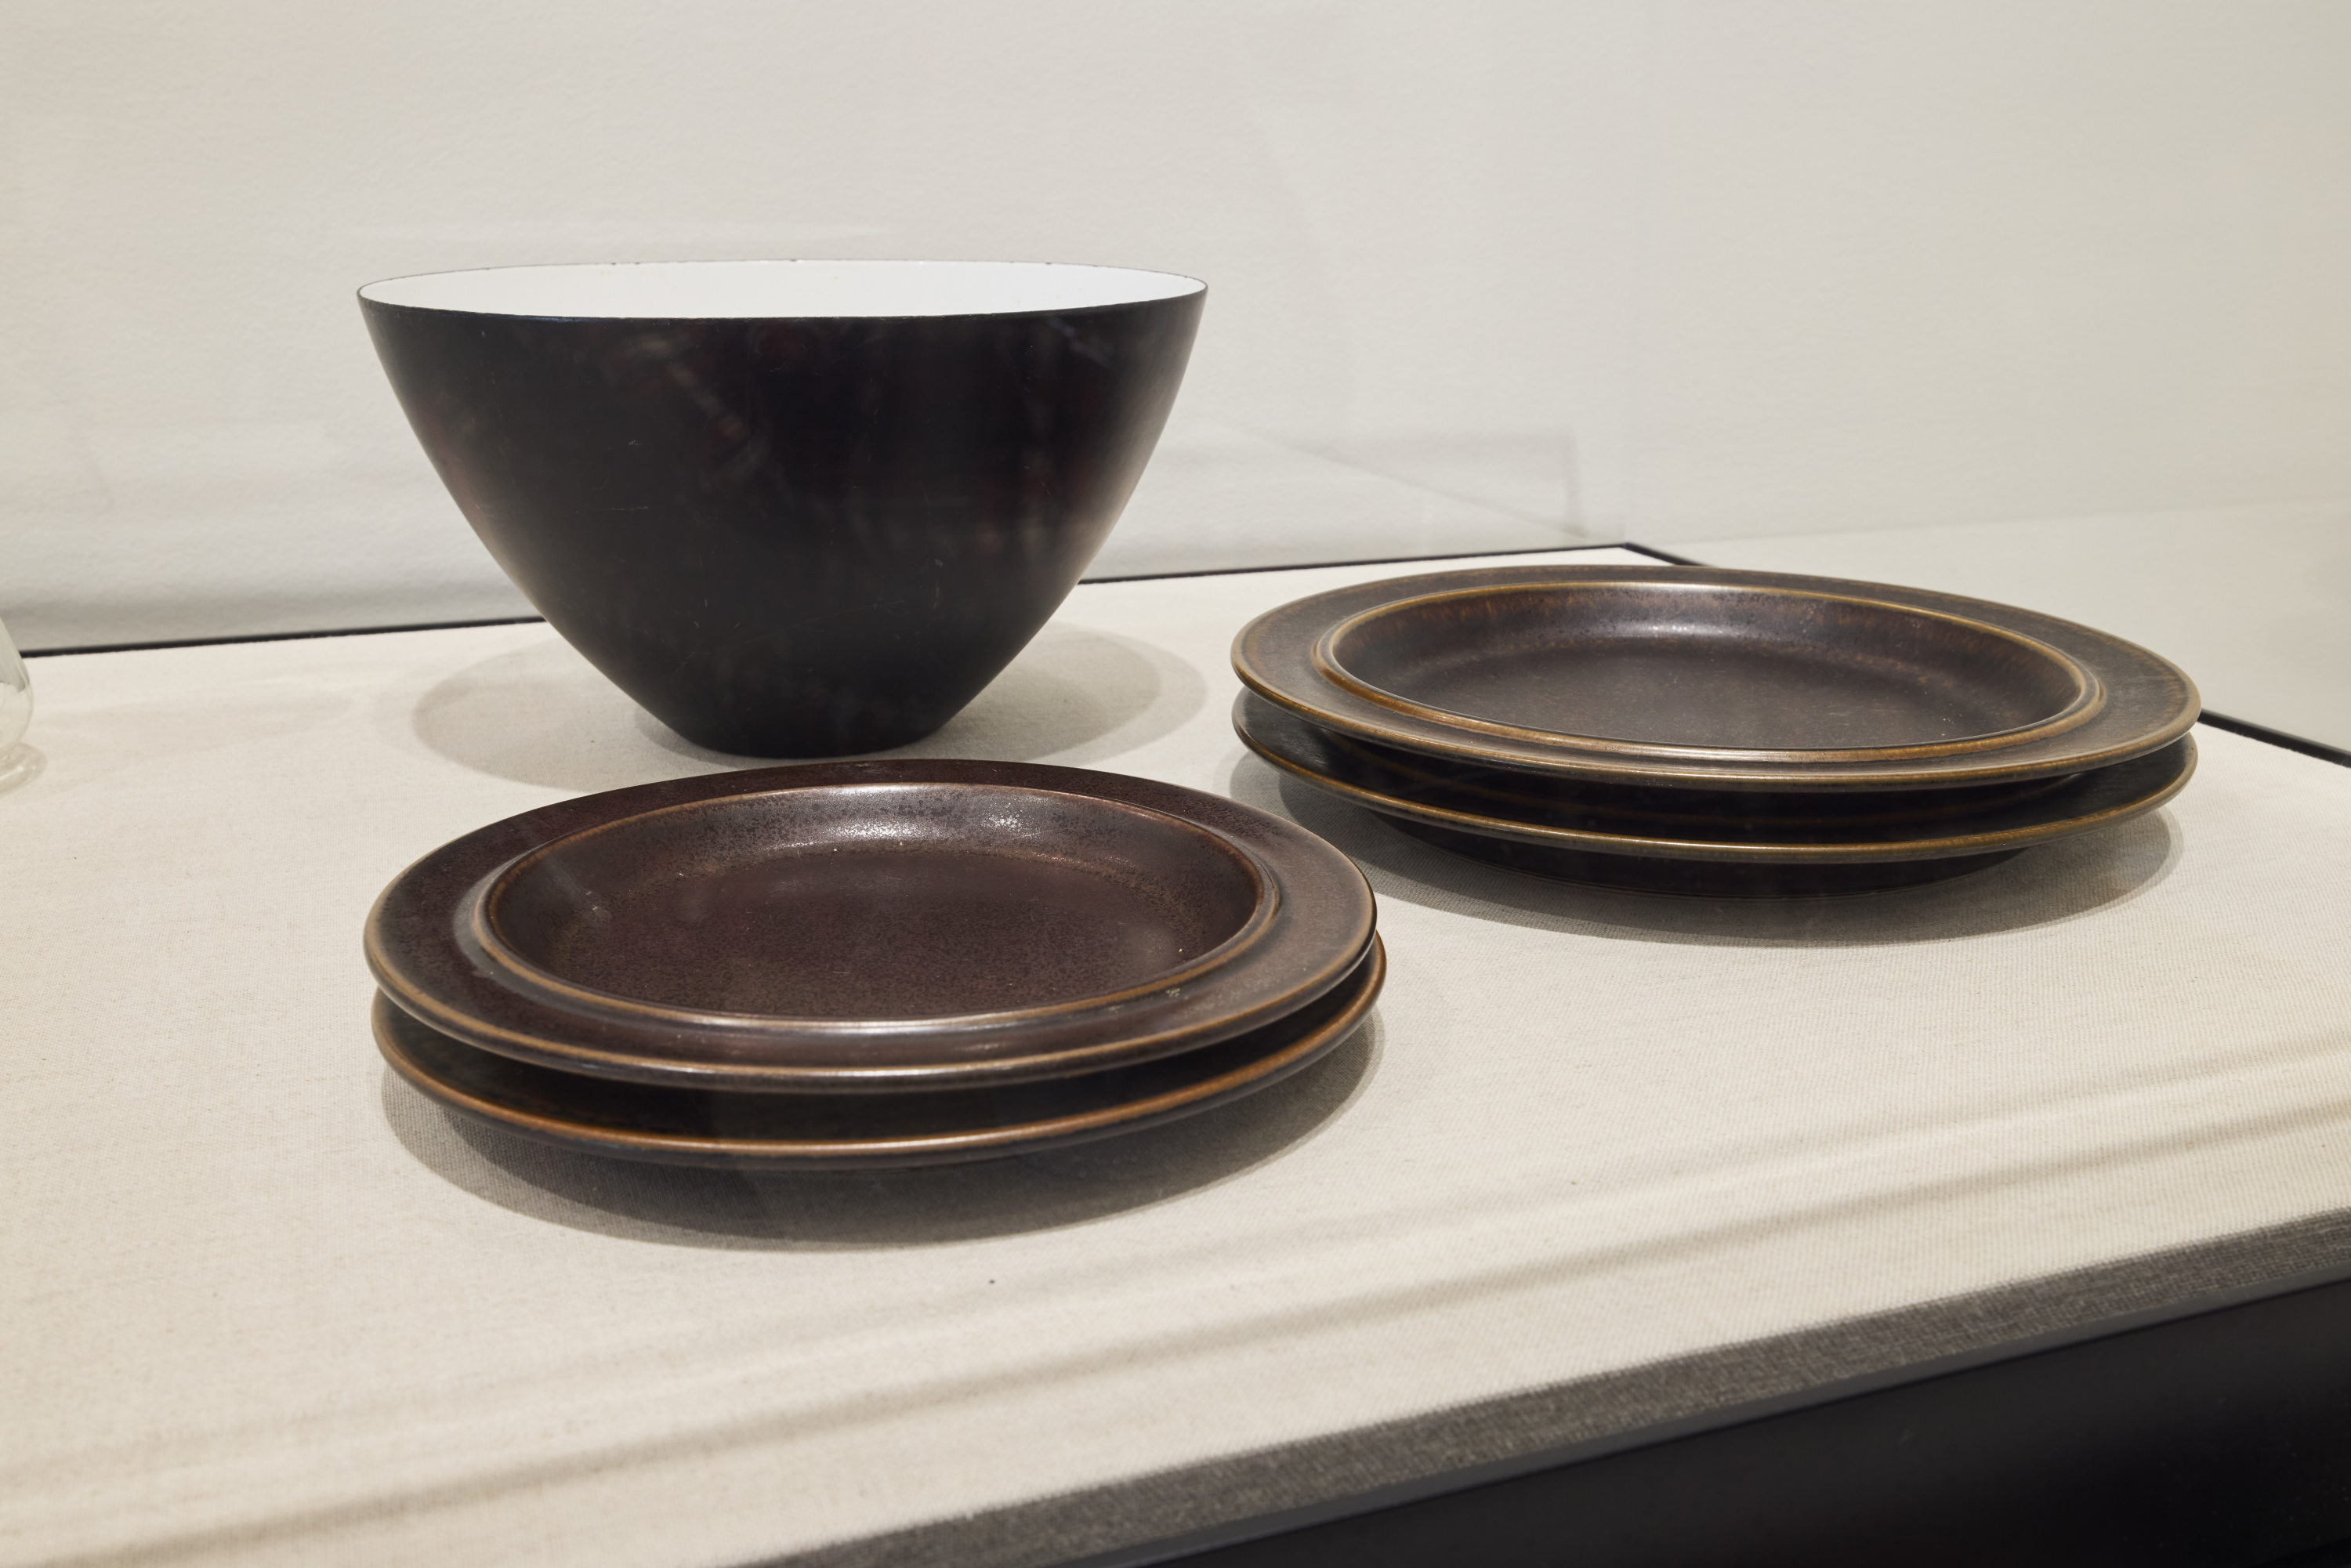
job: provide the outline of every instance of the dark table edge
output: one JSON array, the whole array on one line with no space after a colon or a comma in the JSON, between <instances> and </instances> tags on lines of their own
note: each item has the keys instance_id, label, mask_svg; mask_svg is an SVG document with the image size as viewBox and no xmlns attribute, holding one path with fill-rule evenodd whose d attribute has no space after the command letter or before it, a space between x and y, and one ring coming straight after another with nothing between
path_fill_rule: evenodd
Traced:
<instances>
[{"instance_id":1,"label":"dark table edge","mask_svg":"<svg viewBox=\"0 0 2351 1568\"><path fill-rule=\"evenodd\" d=\"M1342 1536L1346 1528L1382 1514L1392 1516L1388 1540L1402 1544L1413 1512L1433 1504L1454 1503L1444 1537L1459 1562L1502 1563L1538 1560L1510 1552L1509 1542L1478 1543L1479 1515L1501 1535L1522 1534L1526 1513L1543 1505L1543 1483L1575 1469L1602 1469L1610 1459L1716 1438L1716 1468L1752 1459L1762 1447L1792 1447L1785 1418L1844 1406L1885 1425L1926 1426L1935 1415L1919 1395L1998 1369L2021 1370L2039 1386L2015 1416L2062 1417L2057 1388L2085 1352L2168 1330L2165 1351L2186 1347L2267 1307L2297 1297L2342 1319L2346 1374L2351 1374L2351 1260L2283 1279L2236 1288L1688 1416L1123 1548L1062 1560L1061 1568L1141 1568L1180 1561L1264 1565L1347 1561L1364 1563L1441 1562L1406 1549L1384 1553ZM2351 1531L2351 1487L2346 1485L2331 1528L2283 1549L2324 1553ZM1839 1562L1834 1543L1812 1541L1789 1561ZM1751 1538L1752 1562L1779 1562L1783 1554ZM1642 1556L1642 1563L1718 1562L1717 1558ZM2217 1559L2133 1555L2133 1563ZM1575 1555L1560 1560L1613 1564L1619 1558ZM1894 1542L1868 1542L1866 1562ZM2275 1562L2273 1553L2236 1560L2251 1564ZM2091 1562L2072 1550L2055 1561ZM1270 1549L1241 1554L1228 1549L1254 1545ZM2345 1406L2346 1438L2351 1438L2351 1406ZM2005 1562L2036 1561L2028 1551ZM1750 1561L1744 1552L1719 1561Z\"/></svg>"},{"instance_id":2,"label":"dark table edge","mask_svg":"<svg viewBox=\"0 0 2351 1568\"><path fill-rule=\"evenodd\" d=\"M2011 1433L2124 1416L2127 1441L2077 1444L2025 1468L2028 1486L2105 1467L2105 1483L2145 1484L2148 1467L2105 1463L2106 1449L2168 1464L2242 1424L2321 1393L2320 1529L2277 1536L2261 1556L2098 1555L2075 1540L2044 1559L2018 1558L2012 1539L1989 1552L1923 1560L2252 1563L2351 1536L2351 1210L2338 1210L1765 1337L832 1544L770 1562L803 1568L870 1568L904 1563L1123 1568L1176 1561L1260 1568L1327 1561L1414 1564L1458 1561L1695 1563L1779 1561L1743 1538L1729 1552L1514 1555L1496 1543L1514 1532L1651 1529L1608 1478L1646 1475L1656 1515L1671 1516L1693 1483L1779 1469L1771 1507L1833 1511L1839 1496L1816 1478L1877 1469L1872 1497L1919 1487L1965 1498L1971 1521L1997 1516L1973 1500L2017 1490ZM2287 1475L2312 1490L2311 1430L2259 1468L2262 1486ZM2204 1512L2217 1519L2243 1511L2225 1464L2202 1469ZM1829 1561L1818 1519L1779 1521L1802 1547L1789 1561ZM1915 1531L1849 1559L1919 1561ZM2077 1509L2073 1523L2101 1536L2096 1511ZM1482 1534L1489 1550L1465 1559L1459 1543ZM2043 1524L2066 1511L2044 1497L2036 1505ZM2241 1353L2248 1337L2267 1348L2266 1366ZM2284 1316L2283 1333L2243 1321ZM1889 1425L1920 1443L1885 1442ZM2136 1366L2116 1385L2117 1357Z\"/></svg>"}]
</instances>

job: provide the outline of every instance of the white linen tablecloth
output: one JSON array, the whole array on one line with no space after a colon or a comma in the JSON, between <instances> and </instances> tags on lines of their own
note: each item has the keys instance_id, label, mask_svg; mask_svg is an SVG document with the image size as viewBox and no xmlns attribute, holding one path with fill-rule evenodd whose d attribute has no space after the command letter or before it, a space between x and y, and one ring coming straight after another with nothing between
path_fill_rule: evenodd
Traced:
<instances>
[{"instance_id":1,"label":"white linen tablecloth","mask_svg":"<svg viewBox=\"0 0 2351 1568\"><path fill-rule=\"evenodd\" d=\"M486 821L575 793L737 765L678 742L538 624L38 659L40 774L0 800L0 1561L718 1563L793 1554L984 1563L1044 1561L1573 1437L1623 1428L2146 1301L2298 1260L2351 1256L2335 1218L2351 1200L2351 770L2207 728L2199 776L2163 812L1938 887L1842 901L1723 904L1559 886L1453 860L1276 777L1232 737L1228 643L1244 620L1286 599L1418 566L1300 570L1085 586L1007 674L922 751L1109 768L1208 789L1293 814L1359 858L1378 891L1393 974L1358 1041L1297 1079L1214 1114L1066 1152L947 1170L760 1178L604 1163L461 1125L387 1072L371 1043L359 925L381 885L423 851Z\"/></svg>"}]
</instances>

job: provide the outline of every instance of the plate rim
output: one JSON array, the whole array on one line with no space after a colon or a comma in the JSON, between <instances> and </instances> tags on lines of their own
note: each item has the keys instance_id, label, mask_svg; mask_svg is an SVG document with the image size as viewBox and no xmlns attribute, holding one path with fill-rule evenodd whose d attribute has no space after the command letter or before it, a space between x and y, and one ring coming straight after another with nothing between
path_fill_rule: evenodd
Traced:
<instances>
[{"instance_id":1,"label":"plate rim","mask_svg":"<svg viewBox=\"0 0 2351 1568\"><path fill-rule=\"evenodd\" d=\"M2103 768L2084 770L2085 779L2145 764L2152 781L2137 794L2095 810L1988 834L1947 834L1877 842L1771 844L1748 841L1646 838L1587 830L1548 827L1409 800L1322 773L1296 756L1282 754L1277 741L1249 727L1248 707L1254 695L1245 691L1235 700L1234 730L1252 753L1290 777L1381 815L1403 818L1480 836L1625 857L1763 865L1888 863L1961 857L2029 848L2124 821L2160 808L2183 790L2196 770L2199 754L2192 736L2182 736L2168 746ZM2066 785L2005 810L2026 810L2043 802L2064 803ZM1314 727L1311 722L1277 707L1291 722ZM2176 755L2176 761L2157 769L2157 759Z\"/></svg>"},{"instance_id":2,"label":"plate rim","mask_svg":"<svg viewBox=\"0 0 2351 1568\"><path fill-rule=\"evenodd\" d=\"M1260 856L1240 844L1171 813L1125 802L1102 802L1175 823L1238 861L1258 889L1257 900L1241 927L1195 957L1117 991L1051 1003L924 1018L828 1019L675 1006L592 987L549 970L521 951L497 926L493 902L534 862L570 842L653 817L704 809L723 797L677 803L576 829L517 857L474 885L460 911L459 943L470 957L497 966L524 993L560 1007L642 1025L667 1023L721 1030L740 1030L749 1036L800 1031L820 1036L906 1034L982 1025L993 1020L1065 1020L1088 1010L1143 1001L1152 995L1205 979L1270 935L1283 900L1279 880ZM1019 793L1067 795L1065 791L1021 789Z\"/></svg>"},{"instance_id":3,"label":"plate rim","mask_svg":"<svg viewBox=\"0 0 2351 1568\"><path fill-rule=\"evenodd\" d=\"M1330 625L1316 638L1309 657L1322 679L1381 707L1448 727L1541 745L1567 742L1581 749L1640 758L1800 762L1896 760L1995 750L2079 727L2103 710L2107 694L2095 671L2039 638L1943 609L1901 604L1887 598L1751 583L1740 585L1743 591L1820 600L1893 611L1990 632L2053 664L2074 679L2074 697L2056 712L2022 725L1945 741L1871 747L1748 747L1691 745L1548 731L1446 708L1388 690L1346 666L1336 645L1353 627L1439 601L1537 592L1578 585L1536 582L1448 590L1414 595L1358 611ZM1685 587L1725 586L1686 582Z\"/></svg>"},{"instance_id":4,"label":"plate rim","mask_svg":"<svg viewBox=\"0 0 2351 1568\"><path fill-rule=\"evenodd\" d=\"M1301 826L1238 801L1161 780L1049 765L952 758L907 758L789 765L708 774L586 795L502 819L445 842L401 871L378 895L362 926L362 954L381 989L420 1022L475 1047L546 1067L667 1087L811 1092L879 1092L1056 1077L1142 1061L1230 1039L1309 1003L1349 976L1376 931L1376 898L1353 861ZM1134 1033L1117 1029L1115 1007L1103 1018L1013 1019L978 1044L933 1027L957 1020L879 1020L923 1026L896 1036L879 1036L862 1019L826 1020L819 1046L733 1020L715 1029L614 1021L525 995L468 953L462 932L471 894L521 855L581 827L691 800L844 783L997 783L1159 810L1252 854L1280 894L1272 931L1185 991L1177 1024ZM1255 974L1248 997L1216 1001L1217 988ZM1280 980L1276 967L1288 962L1302 970L1294 981ZM876 1044L899 1046L893 1058L877 1053Z\"/></svg>"},{"instance_id":5,"label":"plate rim","mask_svg":"<svg viewBox=\"0 0 2351 1568\"><path fill-rule=\"evenodd\" d=\"M2180 668L2137 644L2082 624L2016 607L1934 591L1813 575L1649 563L1490 567L1412 574L1348 585L1290 601L1250 620L1231 643L1231 666L1245 686L1313 723L1404 749L1462 762L1522 768L1618 784L1696 785L1728 790L1879 789L1988 783L2090 769L2155 751L2185 735L2201 710L2197 687ZM1395 712L1333 685L1314 670L1311 651L1331 627L1363 612L1441 591L1643 581L1822 591L1950 614L2048 643L2097 677L2107 694L2103 708L2077 728L2002 747L1949 756L1863 761L1778 761L1751 752L1740 758L1629 758L1584 747L1567 737L1540 742L1485 735Z\"/></svg>"}]
</instances>

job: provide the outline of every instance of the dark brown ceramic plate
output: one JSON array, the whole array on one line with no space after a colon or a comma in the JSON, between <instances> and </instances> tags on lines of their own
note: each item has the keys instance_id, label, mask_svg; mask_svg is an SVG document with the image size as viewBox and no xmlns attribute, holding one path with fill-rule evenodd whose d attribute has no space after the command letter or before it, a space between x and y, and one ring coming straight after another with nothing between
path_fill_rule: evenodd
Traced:
<instances>
[{"instance_id":1,"label":"dark brown ceramic plate","mask_svg":"<svg viewBox=\"0 0 2351 1568\"><path fill-rule=\"evenodd\" d=\"M1248 692L1234 707L1234 727L1253 751L1293 777L1389 818L1408 831L1455 851L1575 880L1719 894L1864 891L1963 874L2032 846L2127 820L2159 807L2185 787L2197 759L2192 737L2126 762L2050 780L1967 789L1782 796L1593 785L1525 771L1453 766L1322 728Z\"/></svg>"},{"instance_id":2,"label":"dark brown ceramic plate","mask_svg":"<svg viewBox=\"0 0 2351 1568\"><path fill-rule=\"evenodd\" d=\"M768 768L607 792L495 823L428 855L388 886L367 922L366 956L384 992L426 1025L479 1048L554 1068L682 1088L807 1092L947 1088L1097 1071L1209 1045L1249 1031L1312 1001L1351 972L1373 937L1370 888L1346 857L1297 826L1222 798L1144 779L1069 768L954 760L906 760Z\"/></svg>"},{"instance_id":3,"label":"dark brown ceramic plate","mask_svg":"<svg viewBox=\"0 0 2351 1568\"><path fill-rule=\"evenodd\" d=\"M2157 750L2183 736L2199 710L2195 688L2177 668L2136 645L2053 617L1950 595L1839 580L1664 566L1489 568L1395 579L1303 598L1251 622L1234 643L1235 669L1259 694L1322 727L1454 761L1518 768L1599 781L1782 791L1991 784L2082 771Z\"/></svg>"},{"instance_id":4,"label":"dark brown ceramic plate","mask_svg":"<svg viewBox=\"0 0 2351 1568\"><path fill-rule=\"evenodd\" d=\"M653 1162L751 1169L911 1166L1025 1154L1131 1131L1209 1109L1278 1082L1340 1045L1363 1020L1384 982L1384 954L1376 939L1341 984L1290 1015L1235 1040L1137 1065L1039 1082L879 1096L716 1092L649 1086L551 1070L474 1048L428 1028L380 994L373 1008L374 1036L386 1061L410 1083L453 1110L538 1141L598 1154Z\"/></svg>"}]
</instances>

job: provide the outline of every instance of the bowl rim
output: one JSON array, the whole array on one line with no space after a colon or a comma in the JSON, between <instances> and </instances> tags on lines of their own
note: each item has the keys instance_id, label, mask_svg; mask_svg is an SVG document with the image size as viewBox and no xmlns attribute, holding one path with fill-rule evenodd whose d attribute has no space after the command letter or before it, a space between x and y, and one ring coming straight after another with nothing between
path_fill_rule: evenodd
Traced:
<instances>
[{"instance_id":1,"label":"bowl rim","mask_svg":"<svg viewBox=\"0 0 2351 1568\"><path fill-rule=\"evenodd\" d=\"M1183 273L1099 264L1038 261L814 257L539 263L407 274L367 283L356 291L363 308L517 319L557 320L876 320L1052 317L1200 298L1207 284ZM784 292L796 286L813 307L748 308L747 295L762 287ZM881 305L877 289L906 289L907 306ZM674 307L653 302L664 287L678 290ZM549 289L543 302L529 302L534 285ZM827 291L840 305L825 304Z\"/></svg>"}]
</instances>

